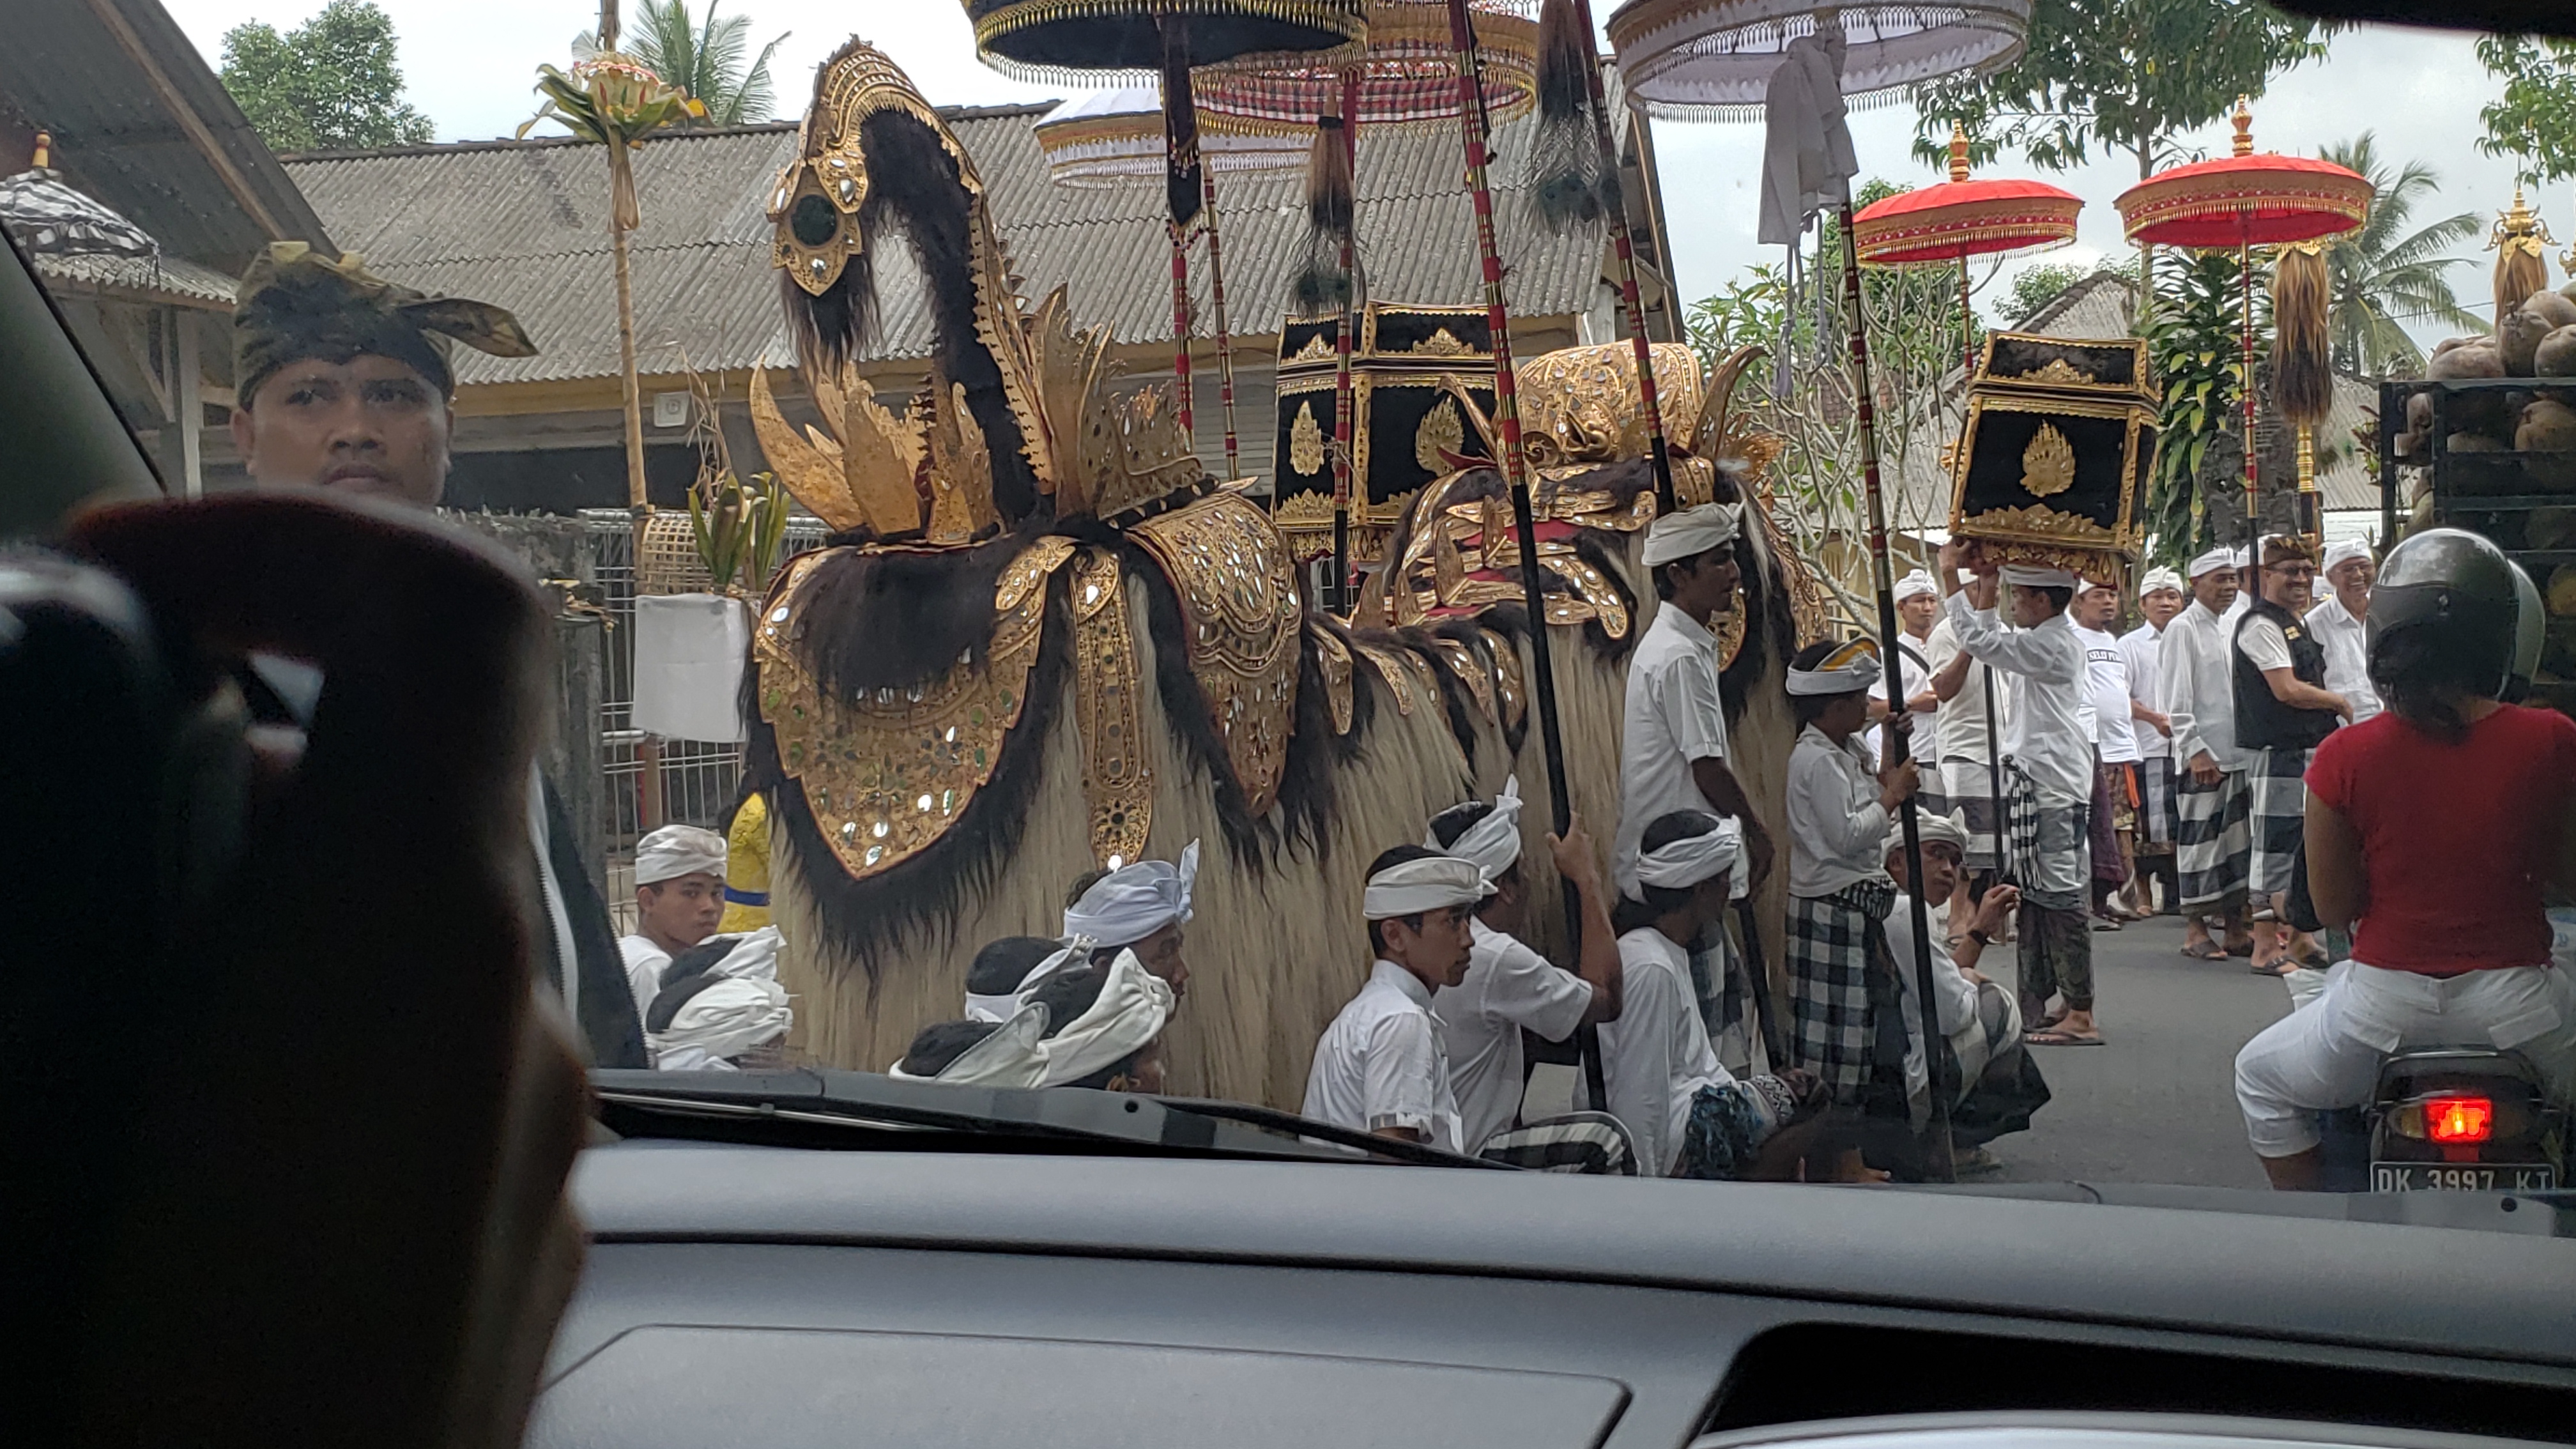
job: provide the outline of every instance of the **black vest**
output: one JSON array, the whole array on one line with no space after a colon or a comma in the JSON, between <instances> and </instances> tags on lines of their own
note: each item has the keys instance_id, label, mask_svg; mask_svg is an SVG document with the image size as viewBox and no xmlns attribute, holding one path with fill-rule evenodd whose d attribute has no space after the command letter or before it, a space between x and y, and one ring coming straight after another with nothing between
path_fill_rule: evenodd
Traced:
<instances>
[{"instance_id":1,"label":"black vest","mask_svg":"<svg viewBox=\"0 0 2576 1449\"><path fill-rule=\"evenodd\" d=\"M2265 675L2248 659L2242 647L2242 632L2258 617L2279 624L2288 645L2294 678L2322 689L2326 667L2323 647L2300 618L2257 595L2238 624L2232 650L2232 678L2237 744L2244 749L2310 749L2321 743L2340 721L2334 710L2291 707L2276 698Z\"/></svg>"}]
</instances>

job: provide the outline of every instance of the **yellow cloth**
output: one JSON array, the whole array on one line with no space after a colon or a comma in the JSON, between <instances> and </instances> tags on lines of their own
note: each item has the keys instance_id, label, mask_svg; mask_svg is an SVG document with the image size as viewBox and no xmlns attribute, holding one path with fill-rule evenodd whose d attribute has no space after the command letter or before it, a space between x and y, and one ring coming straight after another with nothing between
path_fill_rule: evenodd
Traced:
<instances>
[{"instance_id":1,"label":"yellow cloth","mask_svg":"<svg viewBox=\"0 0 2576 1449\"><path fill-rule=\"evenodd\" d=\"M767 900L770 884L770 850L764 799L755 793L744 801L728 832L725 877L726 905L718 927L718 933L748 932L768 926L773 918ZM753 897L759 904L744 903L743 896Z\"/></svg>"}]
</instances>

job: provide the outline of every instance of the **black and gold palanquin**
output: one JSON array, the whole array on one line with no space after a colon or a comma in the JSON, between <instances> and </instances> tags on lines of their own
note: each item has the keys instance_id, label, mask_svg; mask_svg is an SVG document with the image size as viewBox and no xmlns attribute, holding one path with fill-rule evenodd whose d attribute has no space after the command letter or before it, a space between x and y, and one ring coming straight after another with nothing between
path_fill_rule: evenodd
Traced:
<instances>
[{"instance_id":1,"label":"black and gold palanquin","mask_svg":"<svg viewBox=\"0 0 2576 1449\"><path fill-rule=\"evenodd\" d=\"M1971 382L1964 432L1952 460L1954 493L1949 530L1954 537L1979 541L1999 561L2101 571L2108 559L2134 560L2143 540L2135 513L2153 460L2158 410L2148 379L2144 342L2135 340L2074 340L2013 333L1990 333L1977 375Z\"/></svg>"},{"instance_id":2,"label":"black and gold palanquin","mask_svg":"<svg viewBox=\"0 0 2576 1449\"><path fill-rule=\"evenodd\" d=\"M1355 561L1381 562L1389 535L1421 488L1458 466L1443 457L1482 454L1449 384L1456 383L1486 416L1494 406L1491 334L1486 309L1371 302L1365 307L1351 364L1353 410L1350 554ZM1335 433L1338 318L1284 322L1278 368L1273 501L1274 519L1301 561L1327 556L1332 548L1334 470L1329 449Z\"/></svg>"}]
</instances>

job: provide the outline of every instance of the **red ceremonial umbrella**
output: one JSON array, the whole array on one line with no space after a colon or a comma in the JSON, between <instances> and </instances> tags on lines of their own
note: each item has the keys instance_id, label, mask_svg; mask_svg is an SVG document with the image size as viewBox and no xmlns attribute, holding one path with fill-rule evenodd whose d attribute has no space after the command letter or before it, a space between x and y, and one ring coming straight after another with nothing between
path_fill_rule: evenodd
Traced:
<instances>
[{"instance_id":1,"label":"red ceremonial umbrella","mask_svg":"<svg viewBox=\"0 0 2576 1449\"><path fill-rule=\"evenodd\" d=\"M2246 504L2249 522L2259 534L2255 421L2251 247L2311 241L2356 229L2366 222L2374 188L2364 176L2324 161L2252 150L2250 104L2241 97L2233 116L2235 131L2231 156L2169 168L2130 188L2116 199L2128 239L2133 243L2210 250L2232 247L2239 251L2242 289L2243 403Z\"/></svg>"},{"instance_id":2,"label":"red ceremonial umbrella","mask_svg":"<svg viewBox=\"0 0 2576 1449\"><path fill-rule=\"evenodd\" d=\"M2050 249L2073 241L2082 200L2067 191L2031 180L1970 180L1965 130L1954 124L1948 182L1885 198L1861 210L1851 221L1854 244L1861 263L1894 266L1958 263L1966 373L1972 375L1976 366L1967 258L1977 255L2014 255ZM2004 859L2002 796L1990 666L1985 692L1990 794L1994 809L1997 860Z\"/></svg>"},{"instance_id":3,"label":"red ceremonial umbrella","mask_svg":"<svg viewBox=\"0 0 2576 1449\"><path fill-rule=\"evenodd\" d=\"M2060 247L2074 240L2082 200L2065 190L2039 182L2014 179L1970 180L1964 129L1954 125L1947 182L1881 199L1858 212L1853 223L1858 260L1865 265L1906 266L1959 263L1964 336L1973 331L1967 263L1968 257L2018 255ZM1967 364L1973 372L1975 351L1970 343Z\"/></svg>"}]
</instances>

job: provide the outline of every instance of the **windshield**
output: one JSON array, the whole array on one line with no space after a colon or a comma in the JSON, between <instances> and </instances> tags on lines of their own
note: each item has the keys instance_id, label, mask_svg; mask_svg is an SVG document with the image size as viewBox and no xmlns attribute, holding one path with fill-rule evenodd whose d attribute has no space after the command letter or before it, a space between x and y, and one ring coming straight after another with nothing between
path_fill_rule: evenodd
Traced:
<instances>
[{"instance_id":1,"label":"windshield","mask_svg":"<svg viewBox=\"0 0 2576 1449\"><path fill-rule=\"evenodd\" d=\"M381 0L38 0L0 72L0 221L170 496L350 497L479 541L544 600L541 726L526 809L531 964L603 1082L617 1132L724 1137L766 1087L825 1117L1109 1152L1179 1147L1391 1163L1739 1180L2532 1193L2560 1187L2576 1054L2576 914L2560 885L2576 772L2576 412L2576 283L2566 282L2576 42L2323 23L2242 0L2039 1L2011 39L1764 35L1686 52L1595 5L1472 0L1475 81L1463 87L1443 0L1311 5L1257 54L1219 22L1077 43L1021 5L863 6L777 0L500 4ZM219 669L268 747L354 728L329 702L372 662L239 638ZM1160 1098L1183 1128L1045 1105L1081 1092ZM1598 65L1541 46L1541 9L1591 17Z\"/></svg>"}]
</instances>

